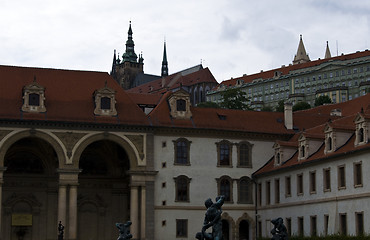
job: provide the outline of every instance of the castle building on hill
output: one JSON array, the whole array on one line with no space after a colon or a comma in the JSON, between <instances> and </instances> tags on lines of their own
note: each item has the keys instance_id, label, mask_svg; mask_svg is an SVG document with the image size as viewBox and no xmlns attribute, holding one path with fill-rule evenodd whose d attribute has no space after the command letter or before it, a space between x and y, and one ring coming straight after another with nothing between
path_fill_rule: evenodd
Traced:
<instances>
[{"instance_id":1,"label":"castle building on hill","mask_svg":"<svg viewBox=\"0 0 370 240\"><path fill-rule=\"evenodd\" d=\"M207 93L207 101L217 102L221 102L221 93L229 88L238 88L245 92L249 100L247 103L256 110L260 110L269 107L273 109L278 105L279 101L290 102L294 104L303 101L308 103L313 107L316 98L323 95L329 96L334 104L347 101L364 95L370 91L370 51L367 50L349 54L343 54L339 56L332 57L330 51L328 41L326 45L325 57L323 59L311 60L306 52L301 35L296 55L292 63L288 66L283 66L279 68L248 75L223 81L218 86Z\"/></svg>"}]
</instances>

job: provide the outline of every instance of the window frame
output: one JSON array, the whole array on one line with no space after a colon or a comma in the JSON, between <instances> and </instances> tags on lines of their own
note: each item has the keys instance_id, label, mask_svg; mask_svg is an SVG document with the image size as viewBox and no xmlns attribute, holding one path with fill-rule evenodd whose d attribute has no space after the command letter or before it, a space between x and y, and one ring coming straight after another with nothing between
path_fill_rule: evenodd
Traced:
<instances>
[{"instance_id":1,"label":"window frame","mask_svg":"<svg viewBox=\"0 0 370 240\"><path fill-rule=\"evenodd\" d=\"M353 165L354 182L354 186L355 188L360 187L364 186L363 185L363 180L362 161L358 162L354 162ZM360 176L357 174L360 173ZM359 166L359 170L358 168Z\"/></svg>"},{"instance_id":2,"label":"window frame","mask_svg":"<svg viewBox=\"0 0 370 240\"><path fill-rule=\"evenodd\" d=\"M238 156L237 167L253 168L252 167L252 150L253 144L247 141L244 141L237 144L236 143ZM242 156L244 156L242 147L245 146L246 146L247 151L248 151L246 155L247 155L246 158L247 158L246 161L242 161Z\"/></svg>"},{"instance_id":3,"label":"window frame","mask_svg":"<svg viewBox=\"0 0 370 240\"><path fill-rule=\"evenodd\" d=\"M175 140L173 140L174 146L174 165L177 165L190 166L190 146L192 142L185 138L179 138ZM186 158L182 158L186 161L184 162L179 161L178 154L179 154L178 149L179 146L177 145L180 143L184 143L185 145L182 150L183 152L184 150L186 154Z\"/></svg>"},{"instance_id":4,"label":"window frame","mask_svg":"<svg viewBox=\"0 0 370 240\"><path fill-rule=\"evenodd\" d=\"M184 175L181 175L174 178L175 184L175 202L190 202L190 184L191 178L188 177ZM180 194L179 191L184 191L184 189L180 188L179 183L180 185L180 181L184 181L185 187L186 187L186 191L185 198L180 197L180 195L182 196L183 194ZM183 187L182 185L181 187Z\"/></svg>"},{"instance_id":5,"label":"window frame","mask_svg":"<svg viewBox=\"0 0 370 240\"><path fill-rule=\"evenodd\" d=\"M217 167L232 167L232 153L233 145L230 141L226 140L222 140L222 141L216 143L217 149ZM229 161L228 159L228 164L221 164L221 158L223 155L225 150L221 147L225 145L226 146L228 146L228 155Z\"/></svg>"},{"instance_id":6,"label":"window frame","mask_svg":"<svg viewBox=\"0 0 370 240\"><path fill-rule=\"evenodd\" d=\"M229 203L233 203L233 180L228 176L223 176L220 178L216 179L217 181L218 192L218 196L223 195L225 196L225 200L224 201ZM229 193L227 194L225 194L222 188L224 187L222 185L224 181L227 181L229 184Z\"/></svg>"},{"instance_id":7,"label":"window frame","mask_svg":"<svg viewBox=\"0 0 370 240\"><path fill-rule=\"evenodd\" d=\"M337 171L338 169L338 190L346 189L346 176L345 165L339 165ZM343 172L342 170L343 168Z\"/></svg>"},{"instance_id":8,"label":"window frame","mask_svg":"<svg viewBox=\"0 0 370 240\"><path fill-rule=\"evenodd\" d=\"M238 184L238 203L243 204L253 204L253 184L252 180L248 177L243 177L239 179ZM242 189L242 182L245 181L246 181L246 185L248 189L246 192L246 194Z\"/></svg>"},{"instance_id":9,"label":"window frame","mask_svg":"<svg viewBox=\"0 0 370 240\"><path fill-rule=\"evenodd\" d=\"M176 238L187 238L188 236L188 219L176 219ZM180 230L180 228L185 228L183 229L182 229L184 233L183 234L179 234Z\"/></svg>"}]
</instances>

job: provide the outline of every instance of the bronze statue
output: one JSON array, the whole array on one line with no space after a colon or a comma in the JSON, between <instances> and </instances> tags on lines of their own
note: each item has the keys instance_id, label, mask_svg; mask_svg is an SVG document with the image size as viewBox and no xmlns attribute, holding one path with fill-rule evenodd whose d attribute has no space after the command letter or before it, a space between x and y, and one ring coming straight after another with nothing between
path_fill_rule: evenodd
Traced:
<instances>
[{"instance_id":1,"label":"bronze statue","mask_svg":"<svg viewBox=\"0 0 370 240\"><path fill-rule=\"evenodd\" d=\"M133 237L131 233L129 228L132 223L131 221L127 221L125 224L121 223L116 223L116 227L119 229L119 236L117 240L128 240L132 238Z\"/></svg>"},{"instance_id":2,"label":"bronze statue","mask_svg":"<svg viewBox=\"0 0 370 240\"><path fill-rule=\"evenodd\" d=\"M200 240L221 240L223 239L222 232L222 223L221 218L222 210L221 208L224 203L225 196L220 196L216 198L216 203L213 203L213 202L210 198L205 201L205 205L207 209L205 215L202 231L196 234L196 238ZM210 233L206 232L206 230L211 227L212 227L212 232Z\"/></svg>"},{"instance_id":3,"label":"bronze statue","mask_svg":"<svg viewBox=\"0 0 370 240\"><path fill-rule=\"evenodd\" d=\"M271 240L288 240L288 236L287 229L283 223L283 219L280 217L272 220L271 219L271 223L275 226L274 227L271 231L272 236Z\"/></svg>"},{"instance_id":4,"label":"bronze statue","mask_svg":"<svg viewBox=\"0 0 370 240\"><path fill-rule=\"evenodd\" d=\"M64 238L64 227L61 222L61 220L58 225L58 240L63 240Z\"/></svg>"}]
</instances>

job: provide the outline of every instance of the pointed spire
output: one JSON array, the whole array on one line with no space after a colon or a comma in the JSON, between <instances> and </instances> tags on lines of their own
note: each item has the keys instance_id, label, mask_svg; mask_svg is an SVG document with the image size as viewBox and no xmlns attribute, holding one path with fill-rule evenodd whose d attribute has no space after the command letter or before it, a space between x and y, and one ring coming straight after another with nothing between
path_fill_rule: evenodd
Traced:
<instances>
[{"instance_id":1,"label":"pointed spire","mask_svg":"<svg viewBox=\"0 0 370 240\"><path fill-rule=\"evenodd\" d=\"M163 58L162 63L161 76L163 77L168 76L168 64L167 60L166 45L166 41L164 41L164 45Z\"/></svg>"},{"instance_id":2,"label":"pointed spire","mask_svg":"<svg viewBox=\"0 0 370 240\"><path fill-rule=\"evenodd\" d=\"M302 37L302 35L300 35L300 40L298 48L297 53L294 58L293 63L294 64L296 64L308 62L310 61L309 57L306 52L303 42Z\"/></svg>"},{"instance_id":3,"label":"pointed spire","mask_svg":"<svg viewBox=\"0 0 370 240\"><path fill-rule=\"evenodd\" d=\"M326 48L325 57L323 58L328 59L326 58L331 58L331 55L328 43L328 41L326 42L327 44Z\"/></svg>"},{"instance_id":4,"label":"pointed spire","mask_svg":"<svg viewBox=\"0 0 370 240\"><path fill-rule=\"evenodd\" d=\"M117 61L116 54L116 50L114 50L114 53L112 65L111 75L114 75L116 72L116 67Z\"/></svg>"},{"instance_id":5,"label":"pointed spire","mask_svg":"<svg viewBox=\"0 0 370 240\"><path fill-rule=\"evenodd\" d=\"M133 32L131 26L131 22L130 20L128 34L128 38L126 42L126 51L122 56L123 59L121 60L124 62L128 61L132 62L136 62L137 60L137 56L134 50L134 46L135 46L132 35L133 35Z\"/></svg>"}]
</instances>

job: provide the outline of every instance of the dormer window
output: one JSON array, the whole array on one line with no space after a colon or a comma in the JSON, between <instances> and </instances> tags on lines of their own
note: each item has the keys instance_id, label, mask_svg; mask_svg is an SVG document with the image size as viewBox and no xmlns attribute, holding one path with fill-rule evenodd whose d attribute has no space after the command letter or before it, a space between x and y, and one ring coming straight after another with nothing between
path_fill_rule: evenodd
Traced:
<instances>
[{"instance_id":1,"label":"dormer window","mask_svg":"<svg viewBox=\"0 0 370 240\"><path fill-rule=\"evenodd\" d=\"M300 148L300 158L305 158L305 147L303 144Z\"/></svg>"},{"instance_id":2,"label":"dormer window","mask_svg":"<svg viewBox=\"0 0 370 240\"><path fill-rule=\"evenodd\" d=\"M327 137L326 142L326 151L329 152L333 151L333 142L332 137Z\"/></svg>"},{"instance_id":3,"label":"dormer window","mask_svg":"<svg viewBox=\"0 0 370 240\"><path fill-rule=\"evenodd\" d=\"M39 113L46 112L45 101L45 88L37 83L35 78L33 83L24 87L23 90L23 100L22 111L27 112L32 112Z\"/></svg>"},{"instance_id":4,"label":"dormer window","mask_svg":"<svg viewBox=\"0 0 370 240\"><path fill-rule=\"evenodd\" d=\"M370 126L368 118L365 114L359 113L354 120L356 125L356 135L355 146L356 146L368 143L369 134L368 131L369 126Z\"/></svg>"},{"instance_id":5,"label":"dormer window","mask_svg":"<svg viewBox=\"0 0 370 240\"><path fill-rule=\"evenodd\" d=\"M280 152L278 151L275 156L275 161L276 165L281 165L281 159Z\"/></svg>"},{"instance_id":6,"label":"dormer window","mask_svg":"<svg viewBox=\"0 0 370 240\"><path fill-rule=\"evenodd\" d=\"M180 89L172 94L168 99L168 102L170 107L170 111L171 117L175 118L176 119L190 119L192 115L191 111L190 110L190 94L184 90Z\"/></svg>"},{"instance_id":7,"label":"dormer window","mask_svg":"<svg viewBox=\"0 0 370 240\"><path fill-rule=\"evenodd\" d=\"M107 82L105 86L106 87L96 90L94 93L95 106L94 113L95 115L106 116L116 116L117 112L115 106L116 101L115 98L115 91L107 86Z\"/></svg>"},{"instance_id":8,"label":"dormer window","mask_svg":"<svg viewBox=\"0 0 370 240\"><path fill-rule=\"evenodd\" d=\"M186 101L183 99L178 99L176 102L177 107L177 111L186 111Z\"/></svg>"}]
</instances>

